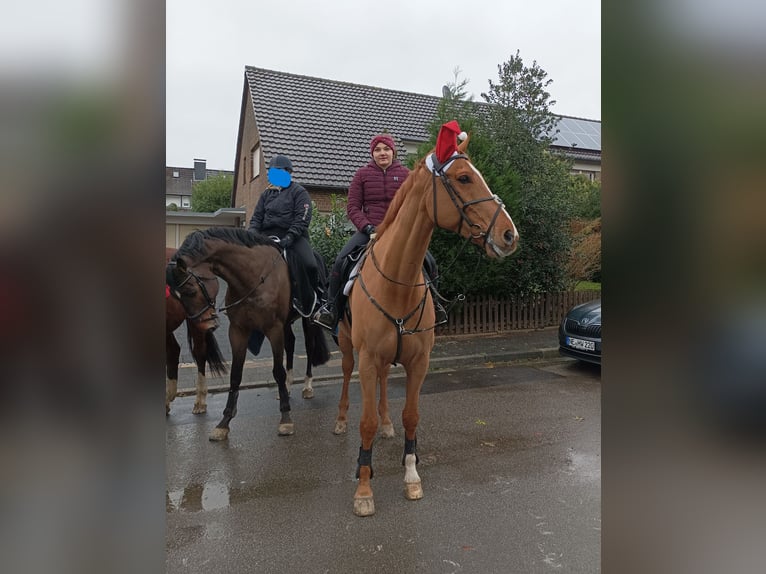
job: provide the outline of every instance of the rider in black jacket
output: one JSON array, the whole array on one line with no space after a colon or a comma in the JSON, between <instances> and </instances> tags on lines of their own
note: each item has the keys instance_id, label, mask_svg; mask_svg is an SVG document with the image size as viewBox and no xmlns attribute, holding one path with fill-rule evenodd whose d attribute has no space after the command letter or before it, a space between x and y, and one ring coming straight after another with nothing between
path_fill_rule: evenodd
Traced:
<instances>
[{"instance_id":1,"label":"rider in black jacket","mask_svg":"<svg viewBox=\"0 0 766 574\"><path fill-rule=\"evenodd\" d=\"M308 229L312 216L312 208L310 196L304 187L293 181L291 176L293 169L291 160L286 155L276 154L269 163L268 178L271 185L262 194L256 206L249 225L249 230L263 235L277 237L280 246L293 252L298 258L312 285L322 298L323 290L317 278L318 267L312 248L308 240L309 236Z\"/></svg>"}]
</instances>

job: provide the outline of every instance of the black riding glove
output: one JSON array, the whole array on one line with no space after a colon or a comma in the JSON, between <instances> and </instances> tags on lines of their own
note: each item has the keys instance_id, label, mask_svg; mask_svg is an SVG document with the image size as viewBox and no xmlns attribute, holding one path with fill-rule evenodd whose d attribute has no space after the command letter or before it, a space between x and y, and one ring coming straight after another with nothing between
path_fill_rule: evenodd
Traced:
<instances>
[{"instance_id":1,"label":"black riding glove","mask_svg":"<svg viewBox=\"0 0 766 574\"><path fill-rule=\"evenodd\" d=\"M362 232L368 235L375 233L376 228L373 224L368 224L363 228Z\"/></svg>"},{"instance_id":2,"label":"black riding glove","mask_svg":"<svg viewBox=\"0 0 766 574\"><path fill-rule=\"evenodd\" d=\"M280 246L286 249L290 247L294 242L294 238L293 234L289 233L288 233L281 239L280 244Z\"/></svg>"}]
</instances>

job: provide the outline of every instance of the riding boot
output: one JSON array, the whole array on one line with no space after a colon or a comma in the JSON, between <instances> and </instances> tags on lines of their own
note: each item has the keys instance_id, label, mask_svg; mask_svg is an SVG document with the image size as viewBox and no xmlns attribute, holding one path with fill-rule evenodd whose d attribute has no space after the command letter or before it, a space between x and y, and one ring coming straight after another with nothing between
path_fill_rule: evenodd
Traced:
<instances>
[{"instance_id":1,"label":"riding boot","mask_svg":"<svg viewBox=\"0 0 766 574\"><path fill-rule=\"evenodd\" d=\"M317 324L331 331L334 331L338 320L338 315L335 297L330 297L327 302L319 309L313 317L313 321Z\"/></svg>"},{"instance_id":2,"label":"riding boot","mask_svg":"<svg viewBox=\"0 0 766 574\"><path fill-rule=\"evenodd\" d=\"M314 315L312 319L315 323L331 331L334 331L338 322L338 310L337 301L340 290L341 277L339 271L333 268L330 277L327 299L324 303Z\"/></svg>"},{"instance_id":3,"label":"riding boot","mask_svg":"<svg viewBox=\"0 0 766 574\"><path fill-rule=\"evenodd\" d=\"M315 288L316 300L314 309L312 309L312 314L316 310L326 306L328 300L326 292L320 285Z\"/></svg>"},{"instance_id":4,"label":"riding boot","mask_svg":"<svg viewBox=\"0 0 766 574\"><path fill-rule=\"evenodd\" d=\"M428 287L430 289L434 306L435 316L435 326L438 326L447 323L448 319L448 314L446 310L441 303L438 295L435 290L435 289L432 285Z\"/></svg>"}]
</instances>

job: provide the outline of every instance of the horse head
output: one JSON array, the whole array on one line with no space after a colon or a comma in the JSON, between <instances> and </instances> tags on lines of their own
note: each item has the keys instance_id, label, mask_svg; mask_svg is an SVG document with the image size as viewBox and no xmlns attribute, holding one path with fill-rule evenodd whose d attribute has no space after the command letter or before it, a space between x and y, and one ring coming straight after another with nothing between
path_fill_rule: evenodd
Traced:
<instances>
[{"instance_id":1,"label":"horse head","mask_svg":"<svg viewBox=\"0 0 766 574\"><path fill-rule=\"evenodd\" d=\"M519 234L501 199L491 191L480 171L474 166L466 152L470 137L465 136L455 152L443 162L438 161L435 152L428 156L419 166L425 176L427 170L431 172L433 199L427 207L430 217L436 226L456 233L480 246L489 257L503 258L513 253L518 248Z\"/></svg>"},{"instance_id":2,"label":"horse head","mask_svg":"<svg viewBox=\"0 0 766 574\"><path fill-rule=\"evenodd\" d=\"M187 314L187 319L195 323L202 329L208 331L214 330L219 326L215 306L215 301L218 291L218 282L216 277L201 275L198 268L190 268L184 258L176 255L168 263L166 269L166 283L170 290L170 294L181 302Z\"/></svg>"}]
</instances>

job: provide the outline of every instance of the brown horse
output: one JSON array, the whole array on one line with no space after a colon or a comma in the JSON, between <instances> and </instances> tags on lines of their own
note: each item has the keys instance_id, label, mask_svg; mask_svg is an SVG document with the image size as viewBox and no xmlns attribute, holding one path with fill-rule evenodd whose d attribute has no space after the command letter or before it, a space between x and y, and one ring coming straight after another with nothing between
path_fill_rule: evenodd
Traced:
<instances>
[{"instance_id":1,"label":"brown horse","mask_svg":"<svg viewBox=\"0 0 766 574\"><path fill-rule=\"evenodd\" d=\"M180 346L173 333L186 321L187 340L194 360L197 366L196 397L192 412L196 414L206 413L207 408L206 401L207 395L206 372L206 363L210 365L211 371L215 374L225 374L226 368L212 329L205 328L199 321L202 317L189 317L179 300L170 296L168 291L166 298L166 414L170 413L170 403L177 397L178 374L180 354ZM194 271L206 287L209 296L214 302L219 291L218 279L211 273L208 265L204 264ZM177 251L173 248L166 248L166 265ZM214 321L215 317L208 316L205 321Z\"/></svg>"},{"instance_id":2,"label":"brown horse","mask_svg":"<svg viewBox=\"0 0 766 574\"><path fill-rule=\"evenodd\" d=\"M519 235L501 200L490 191L483 177L465 154L467 138L450 157L440 162L434 153L417 165L397 192L375 237L369 244L358 277L349 296L350 320L345 318L339 329L339 345L343 353L344 368L348 360L353 365L352 345L358 352L362 410L360 424L361 443L357 467L358 484L354 497L354 513L360 516L372 515L375 511L372 488L372 444L378 429L378 415L387 423L386 383L391 364L402 363L406 373L406 398L402 416L405 438L403 463L406 499L415 500L423 496L421 481L416 469L416 430L419 419L418 405L420 390L429 366L430 355L434 342L434 313L430 292L422 274L423 260L435 226L456 233L477 245L490 257L505 257L517 249ZM339 418L348 407L347 384L344 376L343 394L339 407ZM376 387L380 384L379 414L375 413Z\"/></svg>"},{"instance_id":3,"label":"brown horse","mask_svg":"<svg viewBox=\"0 0 766 574\"><path fill-rule=\"evenodd\" d=\"M278 385L281 417L277 433L282 436L294 434L294 426L290 414L289 392L286 383L286 371L283 363L286 333L291 323L298 315L292 310L290 281L286 262L276 244L268 238L237 228L213 228L195 232L187 237L166 269L167 282L175 296L179 298L188 314L200 313L203 318L215 313L214 305L204 295L204 283L200 281L193 269L203 263L208 263L212 272L227 283L224 309L229 317L229 337L232 353L229 394L223 416L209 438L216 441L228 439L230 422L235 416L244 363L250 337L253 332L260 332L269 340L272 352L272 374ZM306 331L307 347L316 350L309 359L315 367L327 360L327 347L321 329L317 327Z\"/></svg>"}]
</instances>

